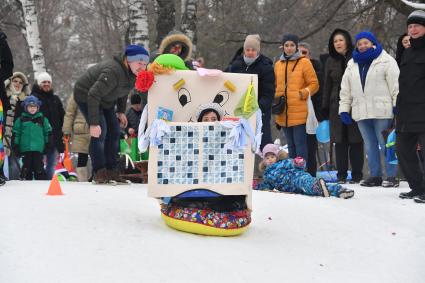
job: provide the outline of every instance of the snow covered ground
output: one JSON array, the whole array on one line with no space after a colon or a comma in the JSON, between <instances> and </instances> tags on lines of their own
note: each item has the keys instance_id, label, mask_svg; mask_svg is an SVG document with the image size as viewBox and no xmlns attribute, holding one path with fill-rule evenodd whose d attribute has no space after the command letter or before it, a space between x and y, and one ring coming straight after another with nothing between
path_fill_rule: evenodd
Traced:
<instances>
[{"instance_id":1,"label":"snow covered ground","mask_svg":"<svg viewBox=\"0 0 425 283\"><path fill-rule=\"evenodd\" d=\"M425 282L425 205L416 204L411 200L401 200L396 196L402 191L408 191L406 182L398 189L370 188L351 186L356 192L354 199L321 198L253 191L253 221L248 231L241 236L230 238L208 237L189 234L169 229L161 219L159 207L155 200L147 197L146 185L138 185L110 187L78 183L61 183L65 196L46 196L48 182L25 182L13 181L0 188L0 282L8 283L17 282L345 282Z\"/></svg>"}]
</instances>

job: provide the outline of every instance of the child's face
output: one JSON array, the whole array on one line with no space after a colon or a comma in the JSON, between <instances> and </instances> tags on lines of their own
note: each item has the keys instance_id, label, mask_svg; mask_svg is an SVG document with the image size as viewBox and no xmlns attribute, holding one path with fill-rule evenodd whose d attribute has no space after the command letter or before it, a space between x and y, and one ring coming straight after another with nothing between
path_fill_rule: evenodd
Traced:
<instances>
[{"instance_id":1,"label":"child's face","mask_svg":"<svg viewBox=\"0 0 425 283\"><path fill-rule=\"evenodd\" d=\"M140 110L141 112L142 106L141 104L140 104L132 104L131 106L134 110L139 112Z\"/></svg>"},{"instance_id":2,"label":"child's face","mask_svg":"<svg viewBox=\"0 0 425 283\"><path fill-rule=\"evenodd\" d=\"M264 164L267 166L271 165L277 162L277 158L275 154L271 153L267 153L265 157L264 158Z\"/></svg>"},{"instance_id":3,"label":"child's face","mask_svg":"<svg viewBox=\"0 0 425 283\"><path fill-rule=\"evenodd\" d=\"M212 112L209 112L203 115L202 120L202 122L213 122L218 121L218 118L215 112L211 111Z\"/></svg>"},{"instance_id":4,"label":"child's face","mask_svg":"<svg viewBox=\"0 0 425 283\"><path fill-rule=\"evenodd\" d=\"M36 105L29 105L27 108L28 113L33 114L35 114L37 112L38 108Z\"/></svg>"}]
</instances>

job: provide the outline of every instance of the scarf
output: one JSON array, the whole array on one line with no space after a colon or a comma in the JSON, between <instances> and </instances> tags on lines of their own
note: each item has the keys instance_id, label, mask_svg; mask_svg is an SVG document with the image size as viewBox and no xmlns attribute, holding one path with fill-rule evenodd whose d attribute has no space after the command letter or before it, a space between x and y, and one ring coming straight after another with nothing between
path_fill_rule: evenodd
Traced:
<instances>
[{"instance_id":1,"label":"scarf","mask_svg":"<svg viewBox=\"0 0 425 283\"><path fill-rule=\"evenodd\" d=\"M352 54L354 62L360 64L369 64L381 54L383 49L381 45L377 44L377 45L373 47L368 49L364 52L359 52L356 47Z\"/></svg>"},{"instance_id":2,"label":"scarf","mask_svg":"<svg viewBox=\"0 0 425 283\"><path fill-rule=\"evenodd\" d=\"M244 54L243 59L244 61L247 66L249 66L256 61L256 59L260 56L258 55L254 58L252 58L246 57Z\"/></svg>"},{"instance_id":3,"label":"scarf","mask_svg":"<svg viewBox=\"0 0 425 283\"><path fill-rule=\"evenodd\" d=\"M417 39L410 38L411 47L414 49L416 49L425 48L425 36L421 36L423 37L415 38Z\"/></svg>"},{"instance_id":4,"label":"scarf","mask_svg":"<svg viewBox=\"0 0 425 283\"><path fill-rule=\"evenodd\" d=\"M295 60L299 59L302 55L300 51L298 51L292 55L288 56L288 55L284 53L280 56L280 60L284 61L288 61Z\"/></svg>"}]
</instances>

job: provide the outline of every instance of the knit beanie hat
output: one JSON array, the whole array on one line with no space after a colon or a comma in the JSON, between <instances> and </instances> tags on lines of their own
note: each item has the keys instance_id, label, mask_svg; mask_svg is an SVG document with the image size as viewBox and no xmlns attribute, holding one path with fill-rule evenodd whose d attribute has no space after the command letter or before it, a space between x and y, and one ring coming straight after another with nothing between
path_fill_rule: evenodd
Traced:
<instances>
[{"instance_id":1,"label":"knit beanie hat","mask_svg":"<svg viewBox=\"0 0 425 283\"><path fill-rule=\"evenodd\" d=\"M248 35L245 40L244 45L244 49L251 48L255 49L258 52L260 52L260 47L261 39L259 35L257 34L251 34L253 35Z\"/></svg>"},{"instance_id":2,"label":"knit beanie hat","mask_svg":"<svg viewBox=\"0 0 425 283\"><path fill-rule=\"evenodd\" d=\"M207 113L211 111L215 112L218 116L218 120L222 120L223 116L224 116L224 112L220 105L217 103L205 103L207 104L203 104L198 107L196 115L196 120L199 122L201 122L202 117Z\"/></svg>"},{"instance_id":3,"label":"knit beanie hat","mask_svg":"<svg viewBox=\"0 0 425 283\"><path fill-rule=\"evenodd\" d=\"M368 31L362 31L355 36L355 40L356 42L363 38L367 39L372 42L375 46L379 45L379 44L376 38L372 32Z\"/></svg>"},{"instance_id":4,"label":"knit beanie hat","mask_svg":"<svg viewBox=\"0 0 425 283\"><path fill-rule=\"evenodd\" d=\"M279 145L273 144L268 144L263 148L262 153L263 160L268 153L273 153L277 158L280 150Z\"/></svg>"},{"instance_id":5,"label":"knit beanie hat","mask_svg":"<svg viewBox=\"0 0 425 283\"><path fill-rule=\"evenodd\" d=\"M298 48L299 39L297 35L291 34L284 34L282 38L282 41L281 42L283 46L287 41L291 41L295 43L297 50Z\"/></svg>"},{"instance_id":6,"label":"knit beanie hat","mask_svg":"<svg viewBox=\"0 0 425 283\"><path fill-rule=\"evenodd\" d=\"M425 11L421 10L417 10L413 12L408 16L407 23L407 25L414 24L419 24L425 26Z\"/></svg>"},{"instance_id":7,"label":"knit beanie hat","mask_svg":"<svg viewBox=\"0 0 425 283\"><path fill-rule=\"evenodd\" d=\"M148 63L149 61L149 54L147 50L143 47L138 45L128 45L126 48L125 53L128 62L144 61L144 62Z\"/></svg>"},{"instance_id":8,"label":"knit beanie hat","mask_svg":"<svg viewBox=\"0 0 425 283\"><path fill-rule=\"evenodd\" d=\"M141 104L141 96L137 94L133 94L130 98L130 101L131 105L137 104Z\"/></svg>"},{"instance_id":9,"label":"knit beanie hat","mask_svg":"<svg viewBox=\"0 0 425 283\"><path fill-rule=\"evenodd\" d=\"M40 84L41 86L41 83L45 81L50 81L48 82L52 83L52 79L51 75L46 72L43 72L39 73L36 79L39 86Z\"/></svg>"},{"instance_id":10,"label":"knit beanie hat","mask_svg":"<svg viewBox=\"0 0 425 283\"><path fill-rule=\"evenodd\" d=\"M36 97L32 95L31 95L27 97L26 97L24 101L23 102L24 110L27 111L27 107L31 105L34 105L38 107L38 109L41 105L41 101Z\"/></svg>"}]
</instances>

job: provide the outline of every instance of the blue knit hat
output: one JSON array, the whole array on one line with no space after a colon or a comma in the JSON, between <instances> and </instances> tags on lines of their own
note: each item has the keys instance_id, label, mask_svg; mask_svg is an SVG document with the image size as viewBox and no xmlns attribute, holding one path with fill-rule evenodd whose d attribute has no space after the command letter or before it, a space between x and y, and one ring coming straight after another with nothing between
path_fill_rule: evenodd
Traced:
<instances>
[{"instance_id":1,"label":"blue knit hat","mask_svg":"<svg viewBox=\"0 0 425 283\"><path fill-rule=\"evenodd\" d=\"M147 50L143 47L138 45L128 45L126 48L125 53L128 62L143 61L147 63L149 62L149 54Z\"/></svg>"},{"instance_id":2,"label":"blue knit hat","mask_svg":"<svg viewBox=\"0 0 425 283\"><path fill-rule=\"evenodd\" d=\"M355 40L356 42L363 38L367 39L372 42L375 46L379 45L379 44L376 38L372 32L368 31L361 31L363 32L359 32L355 37Z\"/></svg>"},{"instance_id":3,"label":"blue knit hat","mask_svg":"<svg viewBox=\"0 0 425 283\"><path fill-rule=\"evenodd\" d=\"M24 101L23 100L23 104L25 111L27 111L27 107L31 105L34 105L38 107L38 109L41 105L42 104L40 100L36 97L32 95L27 97L26 97Z\"/></svg>"}]
</instances>

